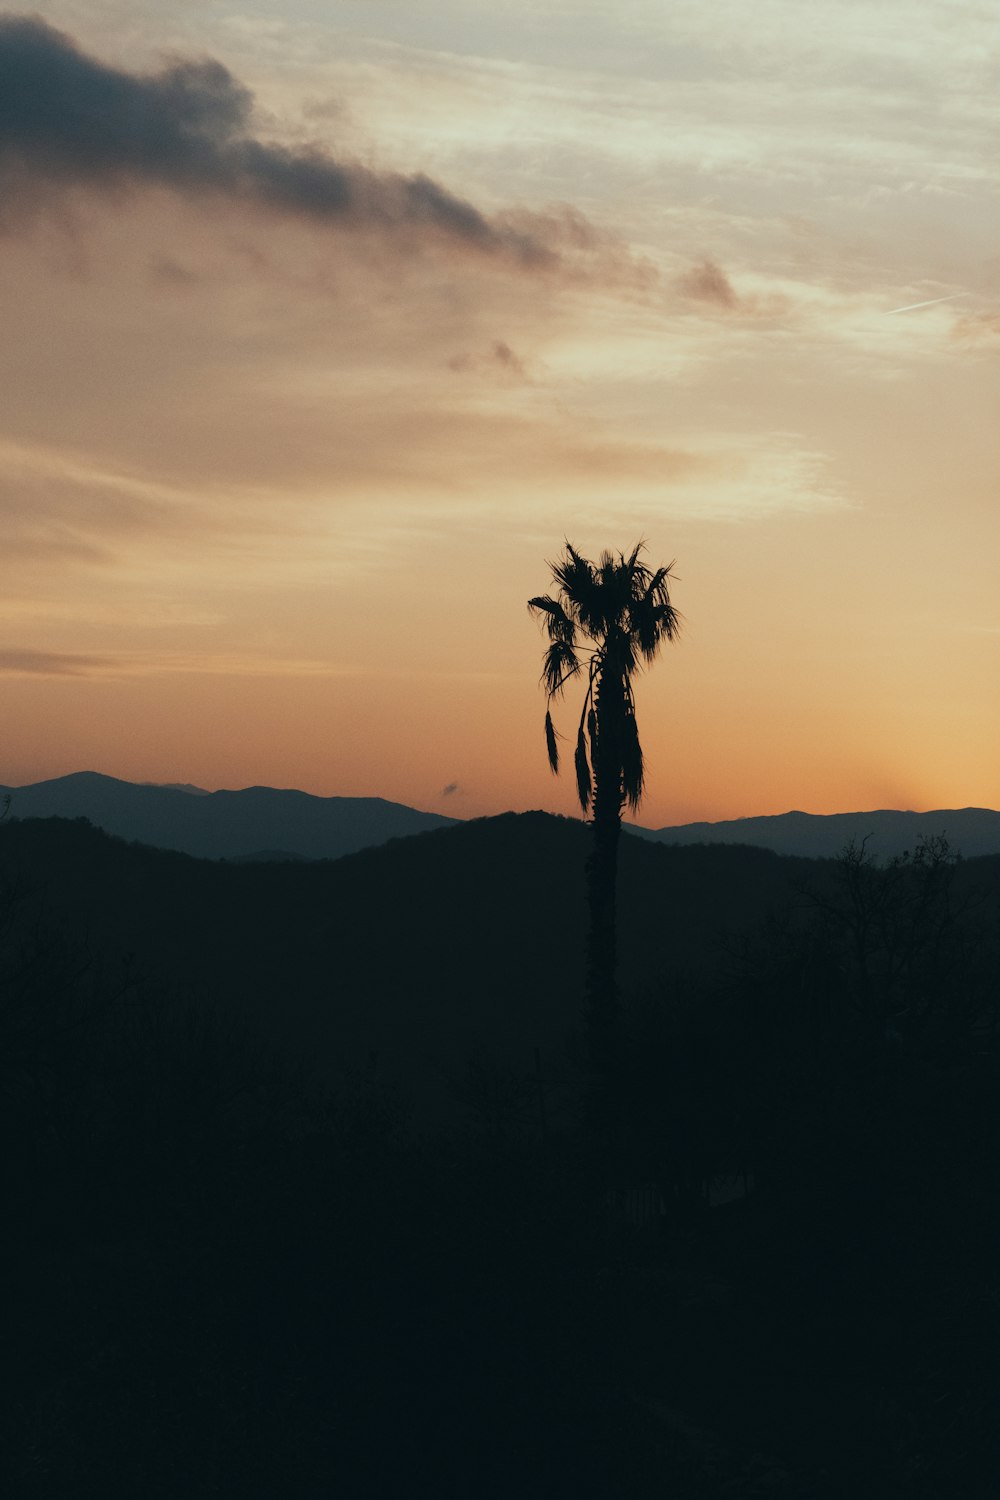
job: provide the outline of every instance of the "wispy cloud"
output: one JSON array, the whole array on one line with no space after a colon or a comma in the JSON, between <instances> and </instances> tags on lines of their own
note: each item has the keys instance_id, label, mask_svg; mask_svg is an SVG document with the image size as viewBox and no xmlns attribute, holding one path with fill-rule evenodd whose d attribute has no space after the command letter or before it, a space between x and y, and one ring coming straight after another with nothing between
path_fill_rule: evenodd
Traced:
<instances>
[{"instance_id":1,"label":"wispy cloud","mask_svg":"<svg viewBox=\"0 0 1000 1500\"><path fill-rule=\"evenodd\" d=\"M114 666L110 658L80 654L21 649L0 648L0 674L24 676L89 676Z\"/></svg>"},{"instance_id":2,"label":"wispy cloud","mask_svg":"<svg viewBox=\"0 0 1000 1500\"><path fill-rule=\"evenodd\" d=\"M475 354L464 352L452 356L447 362L448 368L457 373L471 372L486 373L517 383L528 381L529 375L524 360L503 340L494 340L486 351Z\"/></svg>"},{"instance_id":3,"label":"wispy cloud","mask_svg":"<svg viewBox=\"0 0 1000 1500\"><path fill-rule=\"evenodd\" d=\"M356 675L354 669L326 661L235 652L183 652L123 651L101 655L33 649L0 647L0 675L21 676L110 677L118 678L168 674L191 675L216 675L228 677L275 677L283 679L302 677L348 677Z\"/></svg>"},{"instance_id":4,"label":"wispy cloud","mask_svg":"<svg viewBox=\"0 0 1000 1500\"><path fill-rule=\"evenodd\" d=\"M887 315L893 315L910 312L952 301L966 294L963 293L954 293L944 296L910 303L889 309Z\"/></svg>"},{"instance_id":5,"label":"wispy cloud","mask_svg":"<svg viewBox=\"0 0 1000 1500\"><path fill-rule=\"evenodd\" d=\"M953 328L953 336L960 341L972 343L992 342L1000 338L1000 310L990 309L965 315L958 319Z\"/></svg>"}]
</instances>

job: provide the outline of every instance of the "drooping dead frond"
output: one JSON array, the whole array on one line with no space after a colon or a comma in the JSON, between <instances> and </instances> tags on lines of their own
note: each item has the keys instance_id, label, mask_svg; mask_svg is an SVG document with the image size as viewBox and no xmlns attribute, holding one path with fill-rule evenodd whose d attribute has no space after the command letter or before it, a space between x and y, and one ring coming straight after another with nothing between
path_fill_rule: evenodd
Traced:
<instances>
[{"instance_id":1,"label":"drooping dead frond","mask_svg":"<svg viewBox=\"0 0 1000 1500\"><path fill-rule=\"evenodd\" d=\"M578 794L582 810L585 814L589 809L592 791L592 782L590 766L588 760L586 742L582 728L578 733L577 744L574 757Z\"/></svg>"},{"instance_id":2,"label":"drooping dead frond","mask_svg":"<svg viewBox=\"0 0 1000 1500\"><path fill-rule=\"evenodd\" d=\"M550 712L547 711L545 717L545 735L548 759L551 770L554 774L558 773L559 765L558 749L556 735Z\"/></svg>"},{"instance_id":3,"label":"drooping dead frond","mask_svg":"<svg viewBox=\"0 0 1000 1500\"><path fill-rule=\"evenodd\" d=\"M632 811L637 810L642 798L644 786L644 760L635 717L633 713L627 713L622 723L621 752L622 788L625 800Z\"/></svg>"}]
</instances>

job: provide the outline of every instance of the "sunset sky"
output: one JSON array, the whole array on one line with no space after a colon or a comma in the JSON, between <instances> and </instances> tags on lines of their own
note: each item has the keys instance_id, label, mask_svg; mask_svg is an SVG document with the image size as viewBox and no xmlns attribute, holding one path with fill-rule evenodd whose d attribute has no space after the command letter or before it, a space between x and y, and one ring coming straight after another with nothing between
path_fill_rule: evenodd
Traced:
<instances>
[{"instance_id":1,"label":"sunset sky","mask_svg":"<svg viewBox=\"0 0 1000 1500\"><path fill-rule=\"evenodd\" d=\"M648 826L776 812L1000 805L1000 10L964 0L623 0L616 8L595 0L231 0L46 0L39 18L0 3L0 664L4 709L0 781L15 785L81 769L216 788L262 783L327 794L376 795L463 817L530 807L574 811L573 779L550 777L543 744L542 637L526 609L567 537L586 554L646 541L651 565L676 559L675 599L686 629L637 686L649 789L639 819ZM575 721L572 698L555 717L567 732Z\"/></svg>"}]
</instances>

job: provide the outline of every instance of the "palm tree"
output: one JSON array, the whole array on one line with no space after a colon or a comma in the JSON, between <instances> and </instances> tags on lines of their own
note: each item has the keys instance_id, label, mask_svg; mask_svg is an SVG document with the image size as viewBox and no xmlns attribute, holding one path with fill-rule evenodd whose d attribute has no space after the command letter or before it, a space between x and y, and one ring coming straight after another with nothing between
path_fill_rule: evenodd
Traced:
<instances>
[{"instance_id":1,"label":"palm tree","mask_svg":"<svg viewBox=\"0 0 1000 1500\"><path fill-rule=\"evenodd\" d=\"M543 622L549 639L541 677L549 704L561 695L570 679L585 675L586 687L573 756L581 810L592 817L594 840L586 868L589 914L586 987L587 1019L592 1063L600 1068L610 1065L618 1007L615 978L617 947L616 920L617 856L623 806L637 810L644 788L643 754L636 724L633 676L679 633L680 617L668 596L673 564L652 570L638 560L644 544L640 541L629 555L603 552L596 564L583 557L567 541L564 556L549 566L558 592L529 599L527 608ZM558 742L550 710L546 710L545 733L551 771L559 770Z\"/></svg>"}]
</instances>

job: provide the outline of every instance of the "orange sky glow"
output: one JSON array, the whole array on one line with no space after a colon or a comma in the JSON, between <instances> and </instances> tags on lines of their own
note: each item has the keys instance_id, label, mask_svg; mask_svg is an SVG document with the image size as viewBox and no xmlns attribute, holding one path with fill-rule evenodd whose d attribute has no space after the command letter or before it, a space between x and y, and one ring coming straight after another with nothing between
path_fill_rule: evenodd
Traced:
<instances>
[{"instance_id":1,"label":"orange sky glow","mask_svg":"<svg viewBox=\"0 0 1000 1500\"><path fill-rule=\"evenodd\" d=\"M6 711L0 782L14 785L88 768L135 780L294 786L322 794L375 795L463 817L535 807L574 812L573 779L550 777L542 740L541 633L525 608L567 538L588 555L645 540L651 565L676 559L675 599L686 628L637 685L649 789L638 820L650 826L764 813L1000 805L1000 18L965 0L677 2L544 0L530 6L419 0L153 5L150 0L48 0L44 22L0 3L0 670ZM576 723L572 692L555 720L567 734Z\"/></svg>"}]
</instances>

